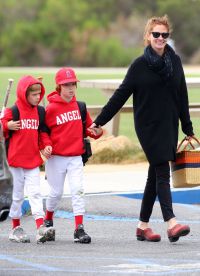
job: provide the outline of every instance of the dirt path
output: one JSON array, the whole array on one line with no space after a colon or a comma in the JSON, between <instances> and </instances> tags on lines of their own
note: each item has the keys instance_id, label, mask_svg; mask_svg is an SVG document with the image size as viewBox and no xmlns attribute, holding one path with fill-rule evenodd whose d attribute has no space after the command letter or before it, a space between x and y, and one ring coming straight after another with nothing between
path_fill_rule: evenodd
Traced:
<instances>
[{"instance_id":1,"label":"dirt path","mask_svg":"<svg viewBox=\"0 0 200 276\"><path fill-rule=\"evenodd\" d=\"M147 170L148 168L148 163L146 162L141 162L143 163L125 164L120 165L106 164L88 165L85 166L84 170L87 172L97 172L101 171L105 172L118 171L126 171L135 170L140 171Z\"/></svg>"}]
</instances>

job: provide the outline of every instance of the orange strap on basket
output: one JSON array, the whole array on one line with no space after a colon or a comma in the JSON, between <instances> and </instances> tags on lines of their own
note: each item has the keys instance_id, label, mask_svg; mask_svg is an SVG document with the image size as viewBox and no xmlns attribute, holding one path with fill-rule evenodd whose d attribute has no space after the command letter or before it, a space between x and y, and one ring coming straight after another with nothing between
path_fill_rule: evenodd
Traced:
<instances>
[{"instance_id":1,"label":"orange strap on basket","mask_svg":"<svg viewBox=\"0 0 200 276\"><path fill-rule=\"evenodd\" d=\"M195 149L195 147L192 143L192 140L195 140L198 144L200 147L200 141L194 136L190 137L188 140L186 137L182 140L178 146L177 151L178 152L182 151L180 149L184 142L187 141L185 145L182 150L183 151L185 151L189 144L190 145L191 145L192 148Z\"/></svg>"}]
</instances>

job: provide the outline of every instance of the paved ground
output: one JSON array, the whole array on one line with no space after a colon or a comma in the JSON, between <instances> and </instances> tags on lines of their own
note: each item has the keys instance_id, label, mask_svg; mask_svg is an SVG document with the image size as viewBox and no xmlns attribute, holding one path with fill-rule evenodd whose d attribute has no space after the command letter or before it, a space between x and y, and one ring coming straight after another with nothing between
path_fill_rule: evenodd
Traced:
<instances>
[{"instance_id":1,"label":"paved ground","mask_svg":"<svg viewBox=\"0 0 200 276\"><path fill-rule=\"evenodd\" d=\"M138 219L141 200L132 198L126 197L128 187L132 183L132 192L135 189L140 181L142 186L142 178L146 178L145 169L146 164L129 167L134 170L135 174L131 174L127 166L123 167L119 166L106 166L102 171L100 167L91 167L85 168L87 181L91 188L87 187L88 193L86 196L86 208L87 212L85 217L84 224L87 231L92 236L92 243L88 245L73 244L73 234L74 224L70 197L66 194L59 204L56 214L55 222L56 232L56 241L43 244L37 245L35 241L35 227L34 222L31 216L24 216L22 220L22 224L31 238L31 244L18 244L7 241L11 223L9 219L1 224L0 239L0 276L27 275L31 276L40 275L74 275L78 276L87 275L185 275L200 275L200 253L199 249L200 241L199 235L200 217L200 208L198 205L174 204L174 210L176 215L180 222L189 224L191 228L191 233L177 242L173 244L169 242L166 232L166 225L162 222L159 204L156 202L151 221L152 228L162 235L162 241L157 243L141 242L136 240L135 233ZM121 195L104 192L105 187L110 191L116 192L116 189L123 193L123 186L127 191ZM129 173L128 178L123 178ZM109 182L114 178L115 182ZM115 189L117 182L119 187ZM91 192L93 187L95 193ZM142 175L137 178L136 175Z\"/></svg>"},{"instance_id":2,"label":"paved ground","mask_svg":"<svg viewBox=\"0 0 200 276\"><path fill-rule=\"evenodd\" d=\"M162 223L159 205L156 203L152 217L152 227L162 235L162 240L158 243L141 242L136 240L135 232L140 204L140 200L130 199L125 197L112 195L95 195L86 197L87 207L87 213L84 223L88 233L92 236L92 243L88 245L73 244L73 217L70 204L70 198L64 198L59 205L57 215L60 217L55 219L56 235L56 242L50 242L38 245L35 242L35 232L33 219L29 216L23 217L23 225L26 230L31 236L31 244L17 244L9 242L7 238L10 227L9 219L1 224L0 245L0 276L23 275L68 275L200 275L199 227L200 221L200 208L195 206L175 204L174 208L180 222L187 223L191 226L191 233L177 242L173 244L169 242L166 233L166 225Z\"/></svg>"}]
</instances>

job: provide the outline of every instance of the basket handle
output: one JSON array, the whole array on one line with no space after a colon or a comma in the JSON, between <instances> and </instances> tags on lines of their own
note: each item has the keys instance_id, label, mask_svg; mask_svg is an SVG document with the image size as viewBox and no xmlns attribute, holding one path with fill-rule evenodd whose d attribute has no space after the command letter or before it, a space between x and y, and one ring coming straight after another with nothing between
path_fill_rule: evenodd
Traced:
<instances>
[{"instance_id":1,"label":"basket handle","mask_svg":"<svg viewBox=\"0 0 200 276\"><path fill-rule=\"evenodd\" d=\"M200 147L200 142L195 136L191 136L188 138L187 139L187 135L180 143L178 146L177 151L178 152L182 151L180 149L184 142L187 141L185 145L182 150L183 151L185 151L189 144L190 144L193 149L195 149L195 147L192 143L193 141L191 140L195 140L198 144Z\"/></svg>"}]
</instances>

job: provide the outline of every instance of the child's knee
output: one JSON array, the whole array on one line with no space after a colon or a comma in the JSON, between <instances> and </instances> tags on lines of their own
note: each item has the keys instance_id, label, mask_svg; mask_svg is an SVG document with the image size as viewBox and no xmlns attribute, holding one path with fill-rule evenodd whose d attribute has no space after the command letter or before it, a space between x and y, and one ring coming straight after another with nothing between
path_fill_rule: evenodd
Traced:
<instances>
[{"instance_id":1,"label":"child's knee","mask_svg":"<svg viewBox=\"0 0 200 276\"><path fill-rule=\"evenodd\" d=\"M74 188L72 192L72 195L77 196L82 196L80 197L84 196L84 192L83 188L77 187L78 188Z\"/></svg>"}]
</instances>

